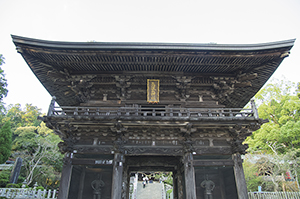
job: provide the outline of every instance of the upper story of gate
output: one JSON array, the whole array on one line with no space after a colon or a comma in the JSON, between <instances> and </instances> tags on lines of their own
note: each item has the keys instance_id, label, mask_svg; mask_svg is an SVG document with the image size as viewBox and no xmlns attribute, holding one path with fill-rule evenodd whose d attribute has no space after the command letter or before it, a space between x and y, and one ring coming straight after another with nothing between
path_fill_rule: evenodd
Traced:
<instances>
[{"instance_id":1,"label":"upper story of gate","mask_svg":"<svg viewBox=\"0 0 300 199\"><path fill-rule=\"evenodd\" d=\"M143 108L145 112L167 108L243 108L270 77L290 51L295 40L289 40L270 43L239 45L216 44L212 43L204 44L139 43L114 43L92 42L64 42L40 40L12 35L13 41L18 51L23 57L33 72L50 94L56 97L56 102L62 107L72 106L81 107L116 107L111 110L117 110L118 107Z\"/></svg>"}]
</instances>

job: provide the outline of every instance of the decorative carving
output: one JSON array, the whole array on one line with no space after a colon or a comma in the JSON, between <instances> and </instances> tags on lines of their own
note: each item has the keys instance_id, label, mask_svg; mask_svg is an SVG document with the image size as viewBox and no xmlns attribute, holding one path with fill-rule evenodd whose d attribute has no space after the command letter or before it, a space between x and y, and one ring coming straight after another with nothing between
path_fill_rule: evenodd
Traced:
<instances>
[{"instance_id":1,"label":"decorative carving","mask_svg":"<svg viewBox=\"0 0 300 199\"><path fill-rule=\"evenodd\" d=\"M114 126L115 127L111 127L111 131L116 133L119 134L127 130L128 129L124 127L123 124L119 121L115 123Z\"/></svg>"},{"instance_id":2,"label":"decorative carving","mask_svg":"<svg viewBox=\"0 0 300 199\"><path fill-rule=\"evenodd\" d=\"M130 96L131 90L130 92L128 88L129 88L131 84L130 79L133 77L129 76L116 76L118 75L114 76L116 81L117 92L116 95L121 101L125 101L125 100L130 98L131 94Z\"/></svg>"},{"instance_id":3,"label":"decorative carving","mask_svg":"<svg viewBox=\"0 0 300 199\"><path fill-rule=\"evenodd\" d=\"M65 92L65 95L67 95L72 91L74 92L77 99L80 103L85 102L91 98L94 94L96 92L92 89L93 85L92 80L97 76L95 75L84 75L80 76L70 75L70 73L65 67L63 71L59 70L51 70L47 72L47 76L54 82L54 85L61 86L66 86L70 88L70 91Z\"/></svg>"},{"instance_id":4,"label":"decorative carving","mask_svg":"<svg viewBox=\"0 0 300 199\"><path fill-rule=\"evenodd\" d=\"M231 77L232 78L226 77L213 77L212 79L214 80L213 87L215 92L214 95L211 96L212 98L218 100L218 102L222 103L226 101L229 97L229 95L233 93L234 91L234 84L236 81L235 79Z\"/></svg>"},{"instance_id":5,"label":"decorative carving","mask_svg":"<svg viewBox=\"0 0 300 199\"><path fill-rule=\"evenodd\" d=\"M260 128L260 124L258 123L252 123L249 125L244 125L244 126L236 124L233 128L229 129L230 133L233 138L229 143L230 144L232 148L232 152L235 153L245 154L247 149L248 149L248 145L243 143L246 138L251 135L253 131L257 130Z\"/></svg>"},{"instance_id":6,"label":"decorative carving","mask_svg":"<svg viewBox=\"0 0 300 199\"><path fill-rule=\"evenodd\" d=\"M218 102L223 103L227 100L230 100L230 96L234 91L235 88L242 87L247 87L252 86L251 80L252 80L258 77L257 73L245 73L239 72L239 74L235 77L211 77L214 83L213 82L214 93L211 97L214 99L218 100Z\"/></svg>"},{"instance_id":7,"label":"decorative carving","mask_svg":"<svg viewBox=\"0 0 300 199\"><path fill-rule=\"evenodd\" d=\"M192 124L190 123L189 123L184 127L186 128L182 128L180 129L184 134L184 141L182 141L183 151L186 152L191 152L195 151L193 149L193 144L194 142L191 136L191 133L196 131L197 130L196 128L192 128Z\"/></svg>"},{"instance_id":8,"label":"decorative carving","mask_svg":"<svg viewBox=\"0 0 300 199\"><path fill-rule=\"evenodd\" d=\"M176 86L177 90L177 94L175 94L175 97L181 101L185 101L190 97L189 90L191 83L191 82L194 77L188 76L173 76L173 78L177 81Z\"/></svg>"},{"instance_id":9,"label":"decorative carving","mask_svg":"<svg viewBox=\"0 0 300 199\"><path fill-rule=\"evenodd\" d=\"M73 133L79 128L71 126L69 123L61 124L56 123L58 122L52 122L48 120L50 119L43 117L46 118L42 121L45 121L48 128L53 129L55 134L59 135L63 142L58 143L59 150L62 154L68 152L72 152L75 144L81 138L78 136L73 136L77 134Z\"/></svg>"},{"instance_id":10,"label":"decorative carving","mask_svg":"<svg viewBox=\"0 0 300 199\"><path fill-rule=\"evenodd\" d=\"M245 140L240 139L236 139L238 138L234 139L231 141L232 153L235 153L246 154L246 150L248 149L248 144L243 144L243 141Z\"/></svg>"}]
</instances>

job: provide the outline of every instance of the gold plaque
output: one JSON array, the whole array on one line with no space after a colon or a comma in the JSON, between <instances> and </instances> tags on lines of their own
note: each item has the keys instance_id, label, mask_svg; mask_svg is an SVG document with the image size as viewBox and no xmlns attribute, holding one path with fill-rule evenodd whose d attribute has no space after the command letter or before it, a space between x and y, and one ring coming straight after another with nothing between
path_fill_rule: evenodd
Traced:
<instances>
[{"instance_id":1,"label":"gold plaque","mask_svg":"<svg viewBox=\"0 0 300 199\"><path fill-rule=\"evenodd\" d=\"M148 79L147 82L147 102L150 103L158 103L159 101L159 80L152 79Z\"/></svg>"}]
</instances>

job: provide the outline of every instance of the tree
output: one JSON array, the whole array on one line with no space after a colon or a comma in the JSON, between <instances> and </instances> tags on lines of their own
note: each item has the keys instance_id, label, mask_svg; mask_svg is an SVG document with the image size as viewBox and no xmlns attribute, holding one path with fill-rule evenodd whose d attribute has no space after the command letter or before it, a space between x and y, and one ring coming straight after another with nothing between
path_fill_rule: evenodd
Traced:
<instances>
[{"instance_id":1,"label":"tree","mask_svg":"<svg viewBox=\"0 0 300 199\"><path fill-rule=\"evenodd\" d=\"M10 124L10 122L6 122L0 130L0 164L3 164L7 160L11 153L12 143L12 134Z\"/></svg>"},{"instance_id":2,"label":"tree","mask_svg":"<svg viewBox=\"0 0 300 199\"><path fill-rule=\"evenodd\" d=\"M249 152L253 152L258 150L262 150L266 152L272 152L271 148L269 147L267 143L276 143L282 146L278 151L278 153L284 153L292 149L296 148L300 148L300 100L297 96L290 94L294 88L295 90L295 84L288 82L282 82L282 81L269 84L260 91L255 97L258 102L259 106L258 110L260 118L267 119L270 121L265 124L257 131L253 132L253 135L247 138L246 142L249 144Z\"/></svg>"},{"instance_id":3,"label":"tree","mask_svg":"<svg viewBox=\"0 0 300 199\"><path fill-rule=\"evenodd\" d=\"M259 91L255 97L255 99L259 106L258 109L259 117L270 121L262 125L260 129L256 131L249 137L245 140L249 145L248 152L252 153L262 158L258 162L259 169L262 173L266 174L273 184L274 191L279 191L281 182L278 181L278 177L286 175L287 172L292 174L293 182L296 182L297 190L299 190L298 180L299 172L300 140L300 98L293 93L297 88L295 84L291 82L283 80L273 80L271 83L266 85L263 89Z\"/></svg>"},{"instance_id":4,"label":"tree","mask_svg":"<svg viewBox=\"0 0 300 199\"><path fill-rule=\"evenodd\" d=\"M55 188L59 185L58 182L60 178L60 174L62 167L62 161L63 155L59 151L57 144L61 141L59 137L53 133L54 132L46 127L45 123L41 123L38 127L32 126L18 127L14 133L16 138L13 142L13 152L14 157L21 157L23 160L23 167L25 170L25 177L28 185L32 184L36 181L39 184L45 186L50 186L51 188Z\"/></svg>"},{"instance_id":5,"label":"tree","mask_svg":"<svg viewBox=\"0 0 300 199\"><path fill-rule=\"evenodd\" d=\"M7 79L6 81L4 72L1 67L0 68L0 111L3 112L5 110L4 105L2 101L4 97L6 97L8 92L7 87ZM2 54L0 54L0 66L3 64L4 64L4 58Z\"/></svg>"},{"instance_id":6,"label":"tree","mask_svg":"<svg viewBox=\"0 0 300 199\"><path fill-rule=\"evenodd\" d=\"M253 162L249 161L252 159L249 154L247 154L244 163L243 161L243 166L245 177L247 184L247 190L250 191L255 191L259 188L257 187L260 186L263 184L262 177L260 176L258 176L258 165Z\"/></svg>"},{"instance_id":7,"label":"tree","mask_svg":"<svg viewBox=\"0 0 300 199\"><path fill-rule=\"evenodd\" d=\"M13 130L17 129L18 127L31 126L36 126L36 127L40 125L41 121L36 118L41 115L41 109L31 104L26 104L24 109L23 110L20 104L16 104L14 105L9 105L7 109L6 117L3 119L11 121L11 125Z\"/></svg>"},{"instance_id":8,"label":"tree","mask_svg":"<svg viewBox=\"0 0 300 199\"><path fill-rule=\"evenodd\" d=\"M298 98L300 99L300 82L298 82L298 86L297 93Z\"/></svg>"}]
</instances>

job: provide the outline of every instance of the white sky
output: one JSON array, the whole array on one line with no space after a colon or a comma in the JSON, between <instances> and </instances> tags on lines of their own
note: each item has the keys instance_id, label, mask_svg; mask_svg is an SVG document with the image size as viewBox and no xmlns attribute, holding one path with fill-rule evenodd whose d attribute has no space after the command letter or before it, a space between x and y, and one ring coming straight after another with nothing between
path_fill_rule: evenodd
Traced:
<instances>
[{"instance_id":1,"label":"white sky","mask_svg":"<svg viewBox=\"0 0 300 199\"><path fill-rule=\"evenodd\" d=\"M24 107L25 103L30 103L46 112L50 103L51 97L33 74L21 56L15 49L10 34L38 39L60 41L80 41L84 42L94 40L98 42L162 42L185 43L205 43L214 42L220 44L238 44L261 43L292 39L297 39L289 57L285 59L273 77L280 78L284 75L289 81L300 82L300 46L299 42L300 36L300 0L187 0L183 1L169 0L108 0L104 1L98 0L53 0L49 1L43 0L0 0L0 19L1 24L0 35L0 52L5 58L5 64L1 66L5 72L8 83L9 94L4 101L7 105L19 103Z\"/></svg>"}]
</instances>

